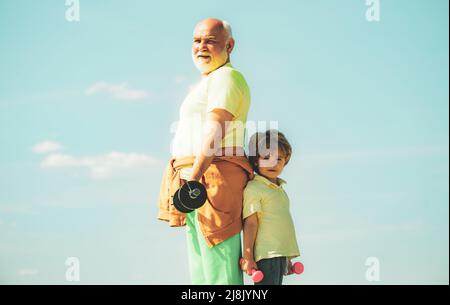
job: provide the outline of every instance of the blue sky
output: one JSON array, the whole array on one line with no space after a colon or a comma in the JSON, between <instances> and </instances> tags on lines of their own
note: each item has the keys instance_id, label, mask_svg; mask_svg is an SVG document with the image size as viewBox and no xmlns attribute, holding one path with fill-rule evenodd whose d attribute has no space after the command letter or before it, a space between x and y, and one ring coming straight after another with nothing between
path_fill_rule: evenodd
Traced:
<instances>
[{"instance_id":1,"label":"blue sky","mask_svg":"<svg viewBox=\"0 0 450 305\"><path fill-rule=\"evenodd\" d=\"M157 198L162 170L170 155L171 126L177 119L178 109L189 87L200 78L190 58L191 35L195 23L206 17L223 18L231 23L236 41L231 63L246 76L252 93L249 121L276 121L294 147L294 156L283 174L301 249L305 274L285 278L285 284L367 284L365 260L376 256L380 263L380 284L448 284L449 280L449 189L448 0L380 0L380 22L368 22L365 17L367 7L364 0L240 1L80 1L80 22L67 22L65 0L8 0L0 3L0 283L66 284L66 257L79 257L81 284L119 283L178 284L189 283L184 230L171 228L157 220Z\"/></svg>"}]
</instances>

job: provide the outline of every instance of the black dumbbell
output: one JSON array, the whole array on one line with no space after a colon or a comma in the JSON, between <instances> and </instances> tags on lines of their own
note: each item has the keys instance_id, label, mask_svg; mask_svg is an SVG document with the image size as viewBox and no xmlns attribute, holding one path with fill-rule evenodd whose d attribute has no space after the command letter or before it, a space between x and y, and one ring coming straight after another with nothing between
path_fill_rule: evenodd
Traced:
<instances>
[{"instance_id":1,"label":"black dumbbell","mask_svg":"<svg viewBox=\"0 0 450 305\"><path fill-rule=\"evenodd\" d=\"M207 193L206 189L203 184L197 181L188 181L176 191L173 197L173 202L176 209L183 213L189 213L203 206L206 201L207 197Z\"/></svg>"}]
</instances>

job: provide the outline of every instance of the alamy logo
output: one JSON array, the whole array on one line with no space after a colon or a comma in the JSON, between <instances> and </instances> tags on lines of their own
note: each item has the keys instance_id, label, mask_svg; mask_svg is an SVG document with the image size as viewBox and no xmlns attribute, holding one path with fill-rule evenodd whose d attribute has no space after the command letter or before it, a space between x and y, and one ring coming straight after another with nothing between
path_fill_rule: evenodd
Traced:
<instances>
[{"instance_id":1,"label":"alamy logo","mask_svg":"<svg viewBox=\"0 0 450 305\"><path fill-rule=\"evenodd\" d=\"M367 268L366 273L366 280L370 282L376 282L380 281L380 263L378 258L374 257L368 257L366 260L365 265L369 267Z\"/></svg>"},{"instance_id":2,"label":"alamy logo","mask_svg":"<svg viewBox=\"0 0 450 305\"><path fill-rule=\"evenodd\" d=\"M366 13L366 20L370 22L379 22L380 20L380 0L366 0L366 4L368 7Z\"/></svg>"},{"instance_id":3,"label":"alamy logo","mask_svg":"<svg viewBox=\"0 0 450 305\"><path fill-rule=\"evenodd\" d=\"M80 4L79 0L66 0L65 5L68 6L68 7L65 13L65 17L67 21L72 22L79 22L80 20Z\"/></svg>"},{"instance_id":4,"label":"alamy logo","mask_svg":"<svg viewBox=\"0 0 450 305\"><path fill-rule=\"evenodd\" d=\"M78 258L76 257L70 257L66 259L65 263L68 268L67 268L65 276L67 281L72 282L76 282L80 281L80 262Z\"/></svg>"}]
</instances>

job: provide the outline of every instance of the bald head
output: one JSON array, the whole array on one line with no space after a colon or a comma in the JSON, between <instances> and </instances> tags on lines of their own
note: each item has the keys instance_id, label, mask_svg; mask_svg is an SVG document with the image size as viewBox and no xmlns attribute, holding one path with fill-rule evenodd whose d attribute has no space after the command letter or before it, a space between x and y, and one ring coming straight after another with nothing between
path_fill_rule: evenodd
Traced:
<instances>
[{"instance_id":1,"label":"bald head","mask_svg":"<svg viewBox=\"0 0 450 305\"><path fill-rule=\"evenodd\" d=\"M197 24L194 29L194 33L199 28L206 28L220 32L227 38L232 38L232 32L230 24L226 21L225 21L218 19L212 18L208 18L204 20L203 20L198 23Z\"/></svg>"},{"instance_id":2,"label":"bald head","mask_svg":"<svg viewBox=\"0 0 450 305\"><path fill-rule=\"evenodd\" d=\"M203 74L207 74L218 68L228 62L229 62L229 58L234 46L234 40L232 37L231 26L225 21L213 18L208 18L200 22L195 26L192 50L192 54L194 62L199 69Z\"/></svg>"}]
</instances>

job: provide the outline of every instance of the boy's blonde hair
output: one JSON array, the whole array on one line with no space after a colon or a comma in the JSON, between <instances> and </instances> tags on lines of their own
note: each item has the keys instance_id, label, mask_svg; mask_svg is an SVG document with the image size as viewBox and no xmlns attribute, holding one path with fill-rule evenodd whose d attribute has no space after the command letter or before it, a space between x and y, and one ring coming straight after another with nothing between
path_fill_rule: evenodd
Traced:
<instances>
[{"instance_id":1,"label":"boy's blonde hair","mask_svg":"<svg viewBox=\"0 0 450 305\"><path fill-rule=\"evenodd\" d=\"M285 165L287 165L291 157L292 153L292 148L290 144L282 132L274 129L270 129L265 132L257 132L250 137L249 146L249 154L248 158L254 170L259 174L259 167L258 160L260 156L260 148L271 149L270 143L276 141L278 148L282 150L286 155L286 160Z\"/></svg>"}]
</instances>

